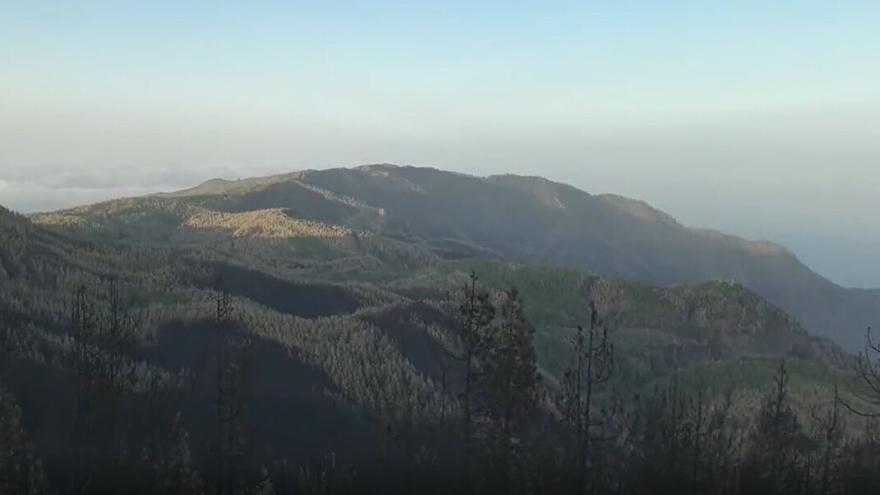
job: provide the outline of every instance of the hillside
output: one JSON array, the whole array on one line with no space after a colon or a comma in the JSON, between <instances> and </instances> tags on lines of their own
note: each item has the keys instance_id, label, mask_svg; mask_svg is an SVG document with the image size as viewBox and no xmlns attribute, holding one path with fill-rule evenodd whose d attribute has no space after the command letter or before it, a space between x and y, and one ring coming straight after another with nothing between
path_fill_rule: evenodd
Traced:
<instances>
[{"instance_id":1,"label":"hillside","mask_svg":"<svg viewBox=\"0 0 880 495\"><path fill-rule=\"evenodd\" d=\"M719 280L735 280L792 314L816 335L828 336L852 351L861 345L865 328L880 321L880 292L841 288L813 272L786 249L766 241L749 241L713 231L688 228L645 203L613 195L591 195L575 188L536 177L494 176L483 178L425 168L376 165L347 169L306 171L272 177L229 181L214 180L183 192L116 201L35 217L34 221L112 238L157 242L179 241L182 224L205 225L204 215L225 223L212 228L228 228L236 215L282 211L297 222L316 222L353 232L376 234L388 244L394 239L419 248L422 256L463 257L478 256L585 269L604 276L639 281L650 285L667 286Z\"/></svg>"},{"instance_id":2,"label":"hillside","mask_svg":"<svg viewBox=\"0 0 880 495\"><path fill-rule=\"evenodd\" d=\"M216 288L219 282L230 297L234 324L232 337L246 349L249 470L272 465L275 480L309 480L303 465L325 470L352 464L368 473L384 462L419 470L427 476L449 465L413 456L413 449L455 459L445 450L455 443L453 416L461 409L464 369L456 354L451 298L475 271L494 302L503 300L505 291L514 287L523 297L526 317L535 328L534 341L542 398L540 416L555 425L555 402L572 361L571 340L578 326L586 323L588 294L606 320L614 350L614 379L595 395L599 404L611 404L620 397L628 410L672 380L717 402L732 390L731 416L747 425L781 358L790 364L792 404L807 423L817 400L832 396L835 385L850 384L852 358L830 340L812 335L782 310L737 282L711 282L661 287L602 276L579 269L501 260L497 251L460 234L428 239L403 225L391 210L310 184L288 183L287 179L256 184L212 182L195 193L128 199L30 218L0 212L0 380L22 410L23 428L31 435L35 455L44 461L50 484L67 483L70 465L58 439L70 438L77 431L77 348L81 338L74 315L80 287L85 287L86 308L107 312L115 289L131 315L128 340L95 341L96 360L118 363L127 378L121 391L128 443L152 442L159 427L158 456L176 461L181 452L191 452L192 472L212 473L218 333ZM103 480L116 488L139 483L137 477ZM559 425L541 430L542 438L555 439ZM185 439L163 433L171 424ZM411 183L396 183L394 187L420 191ZM98 316L95 321L116 321L110 315Z\"/></svg>"},{"instance_id":3,"label":"hillside","mask_svg":"<svg viewBox=\"0 0 880 495\"><path fill-rule=\"evenodd\" d=\"M162 292L180 293L186 300L208 297L213 274L222 272L229 291L245 301L256 303L270 320L274 314L305 318L300 324L326 317L378 325L392 342L403 344L414 339L433 349L432 338L403 335L400 326L422 334L427 331L423 319L436 320L435 313L448 293L457 289L473 269L487 287L499 292L514 286L524 295L528 317L536 326L539 363L548 375L557 377L568 363L568 339L585 317L584 283L590 282L600 309L607 316L627 370L627 386L639 386L679 368L747 356L787 357L833 368L848 367L848 357L830 341L809 335L796 320L741 285L722 281L662 288L602 276L582 270L471 257L476 253L486 254L488 247L473 248L461 237L440 242L419 241L378 223L356 227L353 218L366 218L361 209L376 213L375 222L395 221L388 209L367 206L367 202L329 193L319 194L330 205L323 205L313 197L306 204L321 211L346 210L352 216L337 216L338 225L305 218L316 217L283 205L269 209L246 210L241 206L257 200L247 195L265 193L266 182L285 189L315 191L318 187L287 183L287 178L215 183L171 196L124 200L34 218L35 222L74 234L74 238L103 239L102 248L137 254L145 269L129 276L142 284L161 275ZM434 369L438 363L425 362L426 350L409 355L405 344L401 354L420 370ZM176 260L158 270L150 268L166 255ZM131 265L120 260L119 268L105 267L106 274ZM393 186L417 190L410 183ZM236 212L223 211L233 203ZM243 195L229 199L233 190ZM388 325L385 315L396 315ZM192 294L193 287L204 295ZM28 227L42 233L44 228Z\"/></svg>"}]
</instances>

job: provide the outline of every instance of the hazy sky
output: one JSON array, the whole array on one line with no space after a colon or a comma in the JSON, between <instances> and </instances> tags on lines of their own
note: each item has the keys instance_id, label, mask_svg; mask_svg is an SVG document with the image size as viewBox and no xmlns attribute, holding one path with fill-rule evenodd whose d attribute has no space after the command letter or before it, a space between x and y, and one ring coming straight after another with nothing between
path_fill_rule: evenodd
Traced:
<instances>
[{"instance_id":1,"label":"hazy sky","mask_svg":"<svg viewBox=\"0 0 880 495\"><path fill-rule=\"evenodd\" d=\"M587 2L332 2L170 2L0 0L0 203L24 211L54 208L111 197L184 187L218 175L231 178L300 169L382 162L428 165L478 174L509 172L547 176L595 192L615 192L647 200L687 223L782 242L818 271L843 285L880 286L880 1Z\"/></svg>"}]
</instances>

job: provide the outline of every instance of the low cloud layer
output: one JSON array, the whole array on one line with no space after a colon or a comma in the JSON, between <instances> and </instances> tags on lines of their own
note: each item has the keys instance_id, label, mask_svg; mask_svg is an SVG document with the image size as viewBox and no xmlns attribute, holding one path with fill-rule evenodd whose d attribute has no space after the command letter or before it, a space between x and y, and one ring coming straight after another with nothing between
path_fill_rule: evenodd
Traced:
<instances>
[{"instance_id":1,"label":"low cloud layer","mask_svg":"<svg viewBox=\"0 0 880 495\"><path fill-rule=\"evenodd\" d=\"M112 198L138 196L152 193L158 190L150 187L144 188L95 188L52 186L24 181L12 181L0 180L0 203L22 213L28 213L61 209L77 205L90 204Z\"/></svg>"}]
</instances>

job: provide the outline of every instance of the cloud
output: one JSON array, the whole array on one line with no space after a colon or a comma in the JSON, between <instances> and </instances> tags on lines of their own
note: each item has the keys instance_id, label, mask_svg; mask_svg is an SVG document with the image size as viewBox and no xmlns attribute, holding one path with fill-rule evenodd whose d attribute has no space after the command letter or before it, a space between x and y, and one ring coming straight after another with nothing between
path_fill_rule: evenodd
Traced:
<instances>
[{"instance_id":1,"label":"cloud","mask_svg":"<svg viewBox=\"0 0 880 495\"><path fill-rule=\"evenodd\" d=\"M137 196L143 195L168 189L160 187L130 187L102 188L68 187L63 186L57 187L31 181L0 180L0 205L24 213L62 209L78 205L89 204L115 198Z\"/></svg>"}]
</instances>

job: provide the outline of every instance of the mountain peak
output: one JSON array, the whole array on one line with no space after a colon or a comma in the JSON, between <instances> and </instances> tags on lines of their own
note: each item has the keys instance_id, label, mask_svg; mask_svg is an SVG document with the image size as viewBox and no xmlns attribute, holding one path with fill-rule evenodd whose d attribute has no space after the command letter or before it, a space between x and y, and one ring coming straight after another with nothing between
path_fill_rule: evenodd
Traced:
<instances>
[{"instance_id":1,"label":"mountain peak","mask_svg":"<svg viewBox=\"0 0 880 495\"><path fill-rule=\"evenodd\" d=\"M226 179L220 178L213 178L215 179L210 179L196 186L198 188L203 188L220 187L228 184L232 182L232 181Z\"/></svg>"},{"instance_id":2,"label":"mountain peak","mask_svg":"<svg viewBox=\"0 0 880 495\"><path fill-rule=\"evenodd\" d=\"M401 166L396 164L386 163L376 163L374 164L365 164L354 167L355 170L371 171L372 170L395 170L405 168Z\"/></svg>"}]
</instances>

